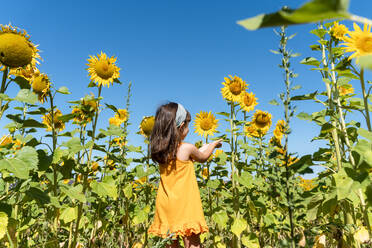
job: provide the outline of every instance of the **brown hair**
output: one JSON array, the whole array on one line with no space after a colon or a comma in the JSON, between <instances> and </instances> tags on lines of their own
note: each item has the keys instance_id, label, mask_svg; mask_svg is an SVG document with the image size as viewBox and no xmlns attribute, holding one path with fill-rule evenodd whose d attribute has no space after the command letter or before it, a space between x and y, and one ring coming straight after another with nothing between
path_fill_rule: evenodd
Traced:
<instances>
[{"instance_id":1,"label":"brown hair","mask_svg":"<svg viewBox=\"0 0 372 248\"><path fill-rule=\"evenodd\" d=\"M152 159L160 164L166 164L175 159L178 146L181 142L181 137L180 135L183 131L183 129L178 128L175 121L178 104L173 102L169 102L158 107L155 117L155 122L150 139L150 150ZM187 126L191 119L190 113L187 110L187 114L183 128Z\"/></svg>"}]
</instances>

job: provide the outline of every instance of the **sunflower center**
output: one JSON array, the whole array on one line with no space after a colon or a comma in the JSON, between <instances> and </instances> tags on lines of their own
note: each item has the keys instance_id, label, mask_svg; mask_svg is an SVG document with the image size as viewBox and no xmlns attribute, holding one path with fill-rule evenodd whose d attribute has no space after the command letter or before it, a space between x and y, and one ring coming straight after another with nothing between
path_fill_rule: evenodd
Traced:
<instances>
[{"instance_id":1,"label":"sunflower center","mask_svg":"<svg viewBox=\"0 0 372 248\"><path fill-rule=\"evenodd\" d=\"M362 53L372 53L372 36L364 36L366 37L362 37L356 41L356 46Z\"/></svg>"},{"instance_id":2,"label":"sunflower center","mask_svg":"<svg viewBox=\"0 0 372 248\"><path fill-rule=\"evenodd\" d=\"M29 43L26 38L18 34L8 33L0 35L0 59L1 63L12 68L25 66L31 63L33 55L33 51Z\"/></svg>"},{"instance_id":3,"label":"sunflower center","mask_svg":"<svg viewBox=\"0 0 372 248\"><path fill-rule=\"evenodd\" d=\"M229 89L232 94L236 95L240 95L240 94L242 90L241 84L238 82L234 81L229 85Z\"/></svg>"},{"instance_id":4,"label":"sunflower center","mask_svg":"<svg viewBox=\"0 0 372 248\"><path fill-rule=\"evenodd\" d=\"M251 106L253 104L254 98L249 95L245 95L243 101L244 99L244 104L247 106Z\"/></svg>"},{"instance_id":5,"label":"sunflower center","mask_svg":"<svg viewBox=\"0 0 372 248\"><path fill-rule=\"evenodd\" d=\"M200 125L201 129L205 130L203 131L207 131L209 130L213 127L213 123L208 119L205 119L201 121Z\"/></svg>"},{"instance_id":6,"label":"sunflower center","mask_svg":"<svg viewBox=\"0 0 372 248\"><path fill-rule=\"evenodd\" d=\"M260 114L262 115L258 115L256 119L256 123L258 127L259 126L260 128L264 127L268 124L269 120L268 116L265 114Z\"/></svg>"},{"instance_id":7,"label":"sunflower center","mask_svg":"<svg viewBox=\"0 0 372 248\"><path fill-rule=\"evenodd\" d=\"M95 66L95 70L98 76L102 78L103 79L108 79L112 77L115 71L115 70L114 66L111 65L109 61L105 60L101 60L97 62Z\"/></svg>"}]
</instances>

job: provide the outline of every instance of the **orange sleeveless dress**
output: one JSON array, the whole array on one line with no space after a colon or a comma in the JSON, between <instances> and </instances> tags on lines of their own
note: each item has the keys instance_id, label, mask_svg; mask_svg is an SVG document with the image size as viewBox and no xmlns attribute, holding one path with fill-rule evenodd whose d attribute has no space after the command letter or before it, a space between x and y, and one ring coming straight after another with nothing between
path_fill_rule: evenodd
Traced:
<instances>
[{"instance_id":1,"label":"orange sleeveless dress","mask_svg":"<svg viewBox=\"0 0 372 248\"><path fill-rule=\"evenodd\" d=\"M148 233L165 238L168 230L169 230L169 234L173 233L178 236L190 236L192 233L197 234L210 231L209 230L205 220L198 186L195 174L193 162L191 160L185 161L178 159L169 165L160 165L160 171L161 179L159 185L156 201L154 221L148 229Z\"/></svg>"}]
</instances>

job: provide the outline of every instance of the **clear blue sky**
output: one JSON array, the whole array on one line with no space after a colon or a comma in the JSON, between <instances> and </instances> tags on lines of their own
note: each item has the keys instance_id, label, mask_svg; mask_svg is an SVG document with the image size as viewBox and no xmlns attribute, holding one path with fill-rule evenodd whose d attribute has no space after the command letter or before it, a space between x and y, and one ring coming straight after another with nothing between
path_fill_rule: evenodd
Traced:
<instances>
[{"instance_id":1,"label":"clear blue sky","mask_svg":"<svg viewBox=\"0 0 372 248\"><path fill-rule=\"evenodd\" d=\"M64 113L70 112L68 101L78 99L91 92L93 88L87 88L89 81L86 69L87 58L102 51L117 58L117 64L121 69L121 80L125 85L115 85L103 91L104 101L115 105L120 108L124 108L127 82L133 82L130 112L130 142L135 145L142 145L142 137L135 135L143 115L152 115L160 104L168 100L180 102L194 115L201 110L217 112L229 110L220 93L222 79L229 74L240 76L250 84L249 90L255 93L259 103L257 109L270 111L274 116L273 125L278 119L283 118L282 108L267 103L274 98L284 89L282 72L277 66L281 58L268 51L278 47L278 40L271 27L253 32L244 29L235 22L258 14L276 11L285 5L295 8L306 2L297 0L231 1L214 0L210 1L178 1L174 0L144 1L64 1L6 1L2 3L1 24L11 24L26 30L31 36L32 43L39 44L43 61L40 67L41 72L47 73L56 87L67 86L73 94L66 96L60 95L57 100L57 104ZM293 61L293 68L299 75L295 82L304 87L296 93L301 94L325 88L319 74L298 62L305 57L318 55L309 49L309 45L314 44L317 38L308 32L316 26L314 24L289 27L288 32L298 34L289 44L290 48L303 55ZM320 131L315 124L296 119L292 123L293 134L290 139L290 150L302 155L316 150L317 143L309 140ZM350 9L352 13L371 18L372 1L368 0L352 0ZM320 106L303 102L298 102L298 111L313 112L319 110ZM114 114L109 110L105 110L98 121L101 127L108 125L107 119ZM191 132L188 141L193 142L199 138ZM15 95L17 89L14 85L7 94ZM353 82L355 89L360 89L358 82ZM5 124L3 119L1 126Z\"/></svg>"}]
</instances>

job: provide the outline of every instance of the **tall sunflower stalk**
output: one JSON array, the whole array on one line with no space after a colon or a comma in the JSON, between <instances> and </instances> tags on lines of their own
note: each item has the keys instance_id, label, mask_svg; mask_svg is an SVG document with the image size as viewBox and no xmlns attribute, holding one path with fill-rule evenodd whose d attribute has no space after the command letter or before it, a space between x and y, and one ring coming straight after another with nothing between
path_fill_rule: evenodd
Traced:
<instances>
[{"instance_id":1,"label":"tall sunflower stalk","mask_svg":"<svg viewBox=\"0 0 372 248\"><path fill-rule=\"evenodd\" d=\"M290 118L293 114L293 108L291 105L290 93L291 89L291 81L295 76L293 72L290 68L290 64L289 62L290 58L294 57L292 53L286 49L287 41L292 37L287 37L286 32L286 27L282 26L279 34L280 38L280 47L279 51L282 55L282 64L279 66L284 69L285 73L285 81L284 79L286 89L285 94L282 100L283 102L285 119L287 127L289 126ZM285 170L286 180L285 184L286 188L286 198L287 202L290 225L291 247L294 248L295 246L294 233L295 227L293 215L294 215L293 211L294 211L292 200L293 194L290 190L289 180L291 176L289 170L289 165L288 142L288 133L284 132L285 141L284 148L284 156Z\"/></svg>"},{"instance_id":2,"label":"tall sunflower stalk","mask_svg":"<svg viewBox=\"0 0 372 248\"><path fill-rule=\"evenodd\" d=\"M236 130L236 114L235 105L234 101L230 101L230 125L231 137L230 141L231 155L231 173L232 183L233 203L233 207L235 214L235 219L236 219L240 218L239 203L239 194L237 182L235 180L235 175L237 175L238 177L238 172L235 164L236 160L237 137ZM240 237L238 237L234 235L233 238L233 248L240 248L241 246Z\"/></svg>"}]
</instances>

